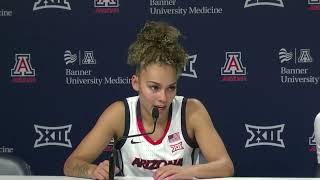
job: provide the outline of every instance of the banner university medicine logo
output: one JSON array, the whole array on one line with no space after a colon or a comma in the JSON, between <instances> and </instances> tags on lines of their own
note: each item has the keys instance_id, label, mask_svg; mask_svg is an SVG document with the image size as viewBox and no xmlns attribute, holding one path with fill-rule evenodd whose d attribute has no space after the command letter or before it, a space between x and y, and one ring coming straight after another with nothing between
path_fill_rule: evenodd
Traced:
<instances>
[{"instance_id":1,"label":"banner university medicine logo","mask_svg":"<svg viewBox=\"0 0 320 180\"><path fill-rule=\"evenodd\" d=\"M279 51L280 71L280 82L283 84L298 84L319 86L320 84L320 75L319 77L317 66L313 64L316 60L312 55L310 49L298 49L294 48L294 50L288 50L282 47Z\"/></svg>"},{"instance_id":2,"label":"banner university medicine logo","mask_svg":"<svg viewBox=\"0 0 320 180\"><path fill-rule=\"evenodd\" d=\"M78 60L79 60L78 64L81 65L83 64L86 65L96 64L96 59L94 57L94 51L87 51L89 50L83 51L83 58L81 57L82 53L79 49L78 54L79 55L75 54L71 54L73 53L69 50L66 50L64 54L64 60L66 65L71 64L72 64Z\"/></svg>"},{"instance_id":3,"label":"banner university medicine logo","mask_svg":"<svg viewBox=\"0 0 320 180\"><path fill-rule=\"evenodd\" d=\"M35 141L34 146L34 148L45 146L53 145L58 146L62 146L72 148L71 142L69 137L68 134L70 133L72 126L72 125L61 126L55 127L42 126L38 125L34 125L35 131L41 136Z\"/></svg>"},{"instance_id":4,"label":"banner university medicine logo","mask_svg":"<svg viewBox=\"0 0 320 180\"><path fill-rule=\"evenodd\" d=\"M31 61L31 55L29 54L15 54L15 64L11 71L12 82L17 83L34 83L36 82L35 73L35 69L32 68Z\"/></svg>"},{"instance_id":5,"label":"banner university medicine logo","mask_svg":"<svg viewBox=\"0 0 320 180\"><path fill-rule=\"evenodd\" d=\"M71 10L70 3L68 1L70 0L39 0L34 3L33 11L40 10L40 9L55 8L60 9Z\"/></svg>"},{"instance_id":6,"label":"banner university medicine logo","mask_svg":"<svg viewBox=\"0 0 320 180\"><path fill-rule=\"evenodd\" d=\"M284 124L272 126L257 126L246 124L245 123L246 131L251 134L251 138L246 141L245 148L249 148L249 147L265 145L272 146L280 147L285 148L285 146L282 138L281 137L281 132L282 134L284 128Z\"/></svg>"},{"instance_id":7,"label":"banner university medicine logo","mask_svg":"<svg viewBox=\"0 0 320 180\"><path fill-rule=\"evenodd\" d=\"M294 60L296 64L297 63L311 63L313 62L313 58L311 56L310 49L300 49L300 53L298 53L296 47L294 50L294 55L293 52L288 52L285 48L281 48L279 51L279 57L280 63L289 62L287 61Z\"/></svg>"},{"instance_id":8,"label":"banner university medicine logo","mask_svg":"<svg viewBox=\"0 0 320 180\"><path fill-rule=\"evenodd\" d=\"M271 6L284 7L283 0L246 0L245 3L244 8L246 8L256 6Z\"/></svg>"},{"instance_id":9,"label":"banner university medicine logo","mask_svg":"<svg viewBox=\"0 0 320 180\"><path fill-rule=\"evenodd\" d=\"M246 71L246 67L243 66L241 58L241 52L226 52L226 57L225 55L226 60L224 65L221 69L222 82L223 81L227 82L238 81L247 81L247 75L246 77L247 72Z\"/></svg>"},{"instance_id":10,"label":"banner university medicine logo","mask_svg":"<svg viewBox=\"0 0 320 180\"><path fill-rule=\"evenodd\" d=\"M119 5L120 7L119 0L94 0L94 6L96 9L96 13L103 14L111 14L118 13L120 12Z\"/></svg>"}]
</instances>

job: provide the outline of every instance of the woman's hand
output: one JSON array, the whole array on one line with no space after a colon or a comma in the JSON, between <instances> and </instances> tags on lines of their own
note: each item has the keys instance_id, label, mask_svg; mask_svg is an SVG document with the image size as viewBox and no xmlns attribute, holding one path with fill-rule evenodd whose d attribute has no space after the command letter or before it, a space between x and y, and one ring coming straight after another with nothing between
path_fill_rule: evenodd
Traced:
<instances>
[{"instance_id":1,"label":"woman's hand","mask_svg":"<svg viewBox=\"0 0 320 180\"><path fill-rule=\"evenodd\" d=\"M109 178L109 161L107 160L104 161L99 163L96 167L91 174L90 178L97 180L108 180ZM115 173L116 175L119 171L119 168L116 167L115 169Z\"/></svg>"},{"instance_id":2,"label":"woman's hand","mask_svg":"<svg viewBox=\"0 0 320 180\"><path fill-rule=\"evenodd\" d=\"M190 170L190 165L189 167L185 167L173 165L166 165L168 166L164 166L156 170L153 176L154 180L192 180L193 178L193 177Z\"/></svg>"}]
</instances>

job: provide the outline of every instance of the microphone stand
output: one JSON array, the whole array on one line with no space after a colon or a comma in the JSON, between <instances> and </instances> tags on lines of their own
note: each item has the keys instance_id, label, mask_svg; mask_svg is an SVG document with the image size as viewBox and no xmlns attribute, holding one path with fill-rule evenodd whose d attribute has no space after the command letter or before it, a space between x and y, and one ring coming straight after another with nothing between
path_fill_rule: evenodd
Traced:
<instances>
[{"instance_id":1,"label":"microphone stand","mask_svg":"<svg viewBox=\"0 0 320 180\"><path fill-rule=\"evenodd\" d=\"M156 125L156 123L158 119L159 115L159 111L157 107L154 107L152 110L152 117L154 121L154 123L153 130L151 132L140 134L131 135L127 136L123 136L120 138L114 141L113 147L112 148L112 152L109 161L109 180L114 180L115 172L114 174L115 166L115 162L117 151L117 147L119 143L122 140L139 136L149 135L154 133Z\"/></svg>"}]
</instances>

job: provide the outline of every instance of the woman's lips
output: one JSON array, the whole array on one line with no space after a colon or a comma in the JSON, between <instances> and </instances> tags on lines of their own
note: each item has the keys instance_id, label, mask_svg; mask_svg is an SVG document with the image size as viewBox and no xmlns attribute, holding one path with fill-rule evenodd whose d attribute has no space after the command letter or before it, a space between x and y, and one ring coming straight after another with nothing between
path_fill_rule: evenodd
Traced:
<instances>
[{"instance_id":1,"label":"woman's lips","mask_svg":"<svg viewBox=\"0 0 320 180\"><path fill-rule=\"evenodd\" d=\"M157 107L159 111L164 111L166 108L166 106L155 106Z\"/></svg>"}]
</instances>

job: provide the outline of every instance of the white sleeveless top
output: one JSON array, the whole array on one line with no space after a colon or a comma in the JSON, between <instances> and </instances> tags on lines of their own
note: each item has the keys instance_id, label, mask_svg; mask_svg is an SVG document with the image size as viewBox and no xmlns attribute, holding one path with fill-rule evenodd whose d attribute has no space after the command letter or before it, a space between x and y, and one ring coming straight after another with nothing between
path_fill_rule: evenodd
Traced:
<instances>
[{"instance_id":1,"label":"white sleeveless top","mask_svg":"<svg viewBox=\"0 0 320 180\"><path fill-rule=\"evenodd\" d=\"M192 165L194 162L194 157L197 157L196 151L197 145L192 142L187 133L186 129L185 110L186 100L181 96L176 96L173 100L170 108L169 117L171 117L168 122L162 137L158 140L154 141L148 136L140 136L127 139L119 143L120 151L118 155L119 159L118 165L122 171L121 174L125 176L152 176L154 171L160 167L171 164L180 166L185 165ZM140 134L145 133L140 115L139 96L127 98L125 103L126 111L126 115L124 136Z\"/></svg>"}]
</instances>

